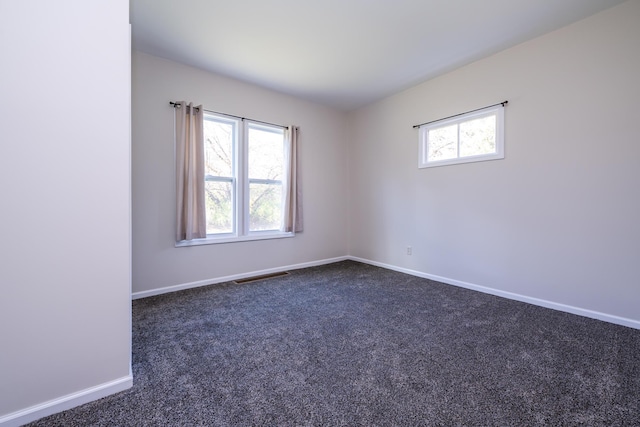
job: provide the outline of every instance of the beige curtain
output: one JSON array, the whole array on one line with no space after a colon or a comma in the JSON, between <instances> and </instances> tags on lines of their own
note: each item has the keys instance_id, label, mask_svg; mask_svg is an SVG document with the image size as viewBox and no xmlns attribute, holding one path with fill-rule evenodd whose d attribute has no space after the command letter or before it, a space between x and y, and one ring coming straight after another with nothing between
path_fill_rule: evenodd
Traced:
<instances>
[{"instance_id":1,"label":"beige curtain","mask_svg":"<svg viewBox=\"0 0 640 427\"><path fill-rule=\"evenodd\" d=\"M289 232L303 232L302 191L301 183L299 178L300 174L299 168L298 155L299 128L290 125L285 131L285 142L286 146L285 155L286 175L284 217L282 231Z\"/></svg>"},{"instance_id":2,"label":"beige curtain","mask_svg":"<svg viewBox=\"0 0 640 427\"><path fill-rule=\"evenodd\" d=\"M203 130L203 106L193 107L192 103L187 104L183 101L176 104L175 112L176 116L176 137L175 152L176 164L177 232L176 237L177 241L189 240L206 237L206 228L204 180L204 153Z\"/></svg>"}]
</instances>

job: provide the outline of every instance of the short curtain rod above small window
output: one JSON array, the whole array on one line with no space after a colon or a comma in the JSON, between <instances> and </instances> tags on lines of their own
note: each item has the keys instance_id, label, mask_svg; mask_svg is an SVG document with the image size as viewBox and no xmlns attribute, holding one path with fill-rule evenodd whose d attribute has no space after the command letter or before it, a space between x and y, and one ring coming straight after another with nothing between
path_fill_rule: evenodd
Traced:
<instances>
[{"instance_id":1,"label":"short curtain rod above small window","mask_svg":"<svg viewBox=\"0 0 640 427\"><path fill-rule=\"evenodd\" d=\"M204 109L205 112L221 115L238 119L243 120L248 120L252 122L263 124L280 127L283 128L288 128L288 126L257 120L243 117L229 114L225 113L218 112L211 110ZM175 108L180 108L180 103L179 103L171 101L168 103ZM196 108L197 110L197 107L193 107Z\"/></svg>"},{"instance_id":2,"label":"short curtain rod above small window","mask_svg":"<svg viewBox=\"0 0 640 427\"><path fill-rule=\"evenodd\" d=\"M495 104L480 108L457 114L443 118L423 123L416 125L413 126L413 128L419 128L422 126L434 123L452 118L464 115L470 113L493 107L500 105L504 106L509 103L506 99L505 101Z\"/></svg>"}]
</instances>

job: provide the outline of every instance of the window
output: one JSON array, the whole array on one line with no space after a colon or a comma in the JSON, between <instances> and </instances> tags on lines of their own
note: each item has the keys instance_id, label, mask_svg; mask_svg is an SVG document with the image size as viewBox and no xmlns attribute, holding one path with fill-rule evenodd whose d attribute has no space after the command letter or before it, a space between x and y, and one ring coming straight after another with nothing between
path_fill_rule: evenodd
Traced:
<instances>
[{"instance_id":1,"label":"window","mask_svg":"<svg viewBox=\"0 0 640 427\"><path fill-rule=\"evenodd\" d=\"M219 239L223 241L250 239L277 235L291 235L281 231L283 220L285 165L285 129L281 127L204 112L205 199L207 239Z\"/></svg>"},{"instance_id":2,"label":"window","mask_svg":"<svg viewBox=\"0 0 640 427\"><path fill-rule=\"evenodd\" d=\"M420 126L419 161L419 167L423 168L462 163L499 159L504 158L504 109L503 105L499 105L460 115L453 118L445 119Z\"/></svg>"}]
</instances>

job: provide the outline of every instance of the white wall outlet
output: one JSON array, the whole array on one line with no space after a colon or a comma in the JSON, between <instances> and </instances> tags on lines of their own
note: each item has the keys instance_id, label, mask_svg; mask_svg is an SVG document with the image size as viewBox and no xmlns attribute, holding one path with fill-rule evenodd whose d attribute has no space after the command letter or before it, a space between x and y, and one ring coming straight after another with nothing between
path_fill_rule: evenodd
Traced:
<instances>
[{"instance_id":1,"label":"white wall outlet","mask_svg":"<svg viewBox=\"0 0 640 427\"><path fill-rule=\"evenodd\" d=\"M412 248L413 247L409 246L407 248L407 255L412 255Z\"/></svg>"}]
</instances>

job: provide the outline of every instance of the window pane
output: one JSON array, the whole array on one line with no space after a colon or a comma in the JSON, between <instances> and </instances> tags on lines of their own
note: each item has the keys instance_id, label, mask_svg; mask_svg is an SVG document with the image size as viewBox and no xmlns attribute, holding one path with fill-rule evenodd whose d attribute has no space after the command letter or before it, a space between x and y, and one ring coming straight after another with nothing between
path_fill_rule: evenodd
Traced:
<instances>
[{"instance_id":1,"label":"window pane","mask_svg":"<svg viewBox=\"0 0 640 427\"><path fill-rule=\"evenodd\" d=\"M250 231L278 230L280 228L282 215L282 184L278 183L274 184L250 183L249 187L250 195L250 214L249 212Z\"/></svg>"},{"instance_id":2,"label":"window pane","mask_svg":"<svg viewBox=\"0 0 640 427\"><path fill-rule=\"evenodd\" d=\"M237 133L237 122L211 115L205 113L204 128L205 181L205 202L207 229L207 234L233 233L235 229L234 218L235 188L234 184L235 170L235 148Z\"/></svg>"},{"instance_id":3,"label":"window pane","mask_svg":"<svg viewBox=\"0 0 640 427\"><path fill-rule=\"evenodd\" d=\"M205 117L204 126L205 175L233 177L233 160L234 124L217 121L217 120Z\"/></svg>"},{"instance_id":4,"label":"window pane","mask_svg":"<svg viewBox=\"0 0 640 427\"><path fill-rule=\"evenodd\" d=\"M284 175L284 132L282 128L250 124L248 132L248 166L249 188L249 231L279 230L282 220L282 183Z\"/></svg>"},{"instance_id":5,"label":"window pane","mask_svg":"<svg viewBox=\"0 0 640 427\"><path fill-rule=\"evenodd\" d=\"M495 153L496 151L496 140L495 136L496 122L496 115L490 116L472 120L466 122L460 123L460 157L463 157Z\"/></svg>"},{"instance_id":6,"label":"window pane","mask_svg":"<svg viewBox=\"0 0 640 427\"><path fill-rule=\"evenodd\" d=\"M232 182L228 182L206 181L205 188L206 197L205 201L207 225L207 234L228 233L233 233L233 203L234 199Z\"/></svg>"},{"instance_id":7,"label":"window pane","mask_svg":"<svg viewBox=\"0 0 640 427\"><path fill-rule=\"evenodd\" d=\"M434 129L430 129L428 132L428 152L427 157L428 161L437 161L457 158L457 124Z\"/></svg>"},{"instance_id":8,"label":"window pane","mask_svg":"<svg viewBox=\"0 0 640 427\"><path fill-rule=\"evenodd\" d=\"M248 138L248 159L249 169L248 174L250 179L282 180L283 176L284 156L283 148L284 146L284 133L282 129L278 128L271 128L254 126L250 126Z\"/></svg>"}]
</instances>

